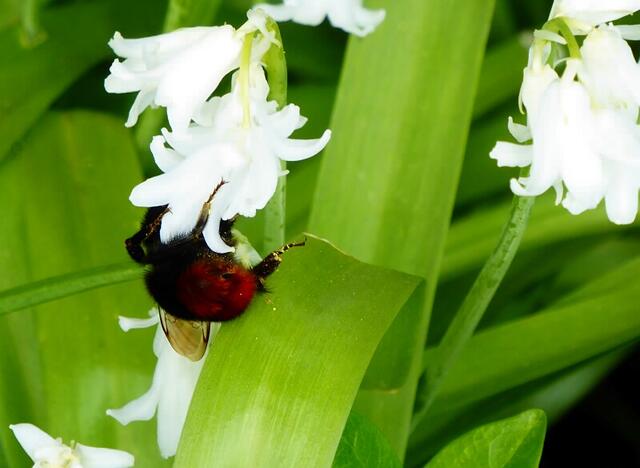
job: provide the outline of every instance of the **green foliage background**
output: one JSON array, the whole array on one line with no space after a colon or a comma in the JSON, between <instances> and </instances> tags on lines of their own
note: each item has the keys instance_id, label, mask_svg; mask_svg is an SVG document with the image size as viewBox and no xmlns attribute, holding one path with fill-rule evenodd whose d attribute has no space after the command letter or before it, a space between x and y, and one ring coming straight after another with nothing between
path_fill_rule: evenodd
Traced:
<instances>
[{"instance_id":1,"label":"green foliage background","mask_svg":"<svg viewBox=\"0 0 640 468\"><path fill-rule=\"evenodd\" d=\"M544 196L537 203L519 255L479 328L449 375L431 411L411 430L412 414L421 407L423 369L479 269L495 245L510 208L509 170L497 169L487 154L497 139L507 138L506 116L517 114L517 98L530 30L545 21L549 2L493 0L371 0L367 6L387 9L387 20L367 39L351 38L327 25L315 29L286 23L281 26L290 71L289 96L311 120L300 136L313 138L329 126L335 137L323 155L290 167L287 204L287 233L292 238L305 230L327 239L341 251L318 239L291 257L274 277L273 297L258 300L243 318L225 327L214 344L193 402L175 466L426 466L479 466L489 445L496 448L490 466L538 466L547 419L536 408L544 409L551 424L605 376L640 336L639 300L640 248L635 227L621 229L608 222L602 209L573 218ZM155 173L146 145L162 121L161 114L148 114L134 132L122 126L132 96L107 96L101 85L113 57L106 43L115 29L132 38L192 24L241 24L250 0L177 0L166 14L164 1L74 0L44 2L40 20L45 35L30 44L19 25L24 1L0 0L0 198L4 207L0 222L0 357L0 466L27 466L28 461L7 427L9 423L32 422L54 435L91 445L117 447L133 452L140 467L164 466L156 450L154 422L121 427L103 413L147 391L153 373L152 332L124 335L117 327L117 315L144 316L151 303L121 244L136 229L141 212L128 205L128 192L138 181ZM239 226L255 245L261 245L263 222L261 215ZM31 287L33 282L68 274L72 276ZM96 285L132 281L91 291ZM77 290L84 292L40 305ZM464 453L478 454L465 462Z\"/></svg>"}]
</instances>

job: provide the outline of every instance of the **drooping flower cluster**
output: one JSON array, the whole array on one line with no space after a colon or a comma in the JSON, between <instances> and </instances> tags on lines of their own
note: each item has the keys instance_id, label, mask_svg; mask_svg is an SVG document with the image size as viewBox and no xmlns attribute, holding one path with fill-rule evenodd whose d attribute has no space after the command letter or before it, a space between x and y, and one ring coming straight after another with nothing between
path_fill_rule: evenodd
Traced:
<instances>
[{"instance_id":1,"label":"drooping flower cluster","mask_svg":"<svg viewBox=\"0 0 640 468\"><path fill-rule=\"evenodd\" d=\"M349 33L364 37L375 30L385 17L385 10L370 10L363 7L363 0L285 0L282 5L263 4L257 5L277 21L292 21L306 25L317 26L327 18L334 27L340 28Z\"/></svg>"},{"instance_id":2,"label":"drooping flower cluster","mask_svg":"<svg viewBox=\"0 0 640 468\"><path fill-rule=\"evenodd\" d=\"M325 147L331 137L328 129L319 140L291 140L290 135L306 123L297 106L290 104L279 110L276 102L269 100L269 86L265 77L262 60L269 47L282 47L267 26L267 18L261 10L251 10L248 15L249 21L237 31L230 26L186 29L145 39L124 39L117 33L109 44L117 54L125 58L125 62L115 61L104 85L109 92L138 92L127 123L134 124L140 112L150 105L166 107L171 131L165 130L151 142L151 149L157 164L164 174L146 181L134 188L130 199L135 206L148 207L168 205L168 212L162 219L160 234L163 243L192 231L196 225L203 207L219 183L226 182L211 201L209 216L204 232L205 241L214 252L225 253L234 250L219 237L219 221L231 219L237 215L251 217L266 205L275 192L279 177L285 175L281 168L281 161L298 161L315 155ZM221 97L209 98L225 76L237 68L231 92Z\"/></svg>"},{"instance_id":3,"label":"drooping flower cluster","mask_svg":"<svg viewBox=\"0 0 640 468\"><path fill-rule=\"evenodd\" d=\"M530 52L529 63L525 70L520 98L528 116L526 125L515 124L510 118L509 129L518 143L533 142L525 145L499 142L490 154L500 166L531 167L528 175L511 181L511 190L518 196L537 196L554 187L558 201L573 215L595 208L604 200L609 219L618 224L632 223L637 215L640 184L640 127L638 123L640 104L640 67L624 37L638 34L635 27L619 27L606 23L640 10L640 1L613 1L607 2L568 0L558 0L552 9L551 18L542 31L537 31ZM576 37L586 36L580 46Z\"/></svg>"},{"instance_id":4,"label":"drooping flower cluster","mask_svg":"<svg viewBox=\"0 0 640 468\"><path fill-rule=\"evenodd\" d=\"M134 457L127 452L111 449L86 446L78 443L67 446L59 439L55 439L34 425L26 423L22 423L9 426L17 440L34 463L34 467L69 468L127 468L134 465Z\"/></svg>"}]
</instances>

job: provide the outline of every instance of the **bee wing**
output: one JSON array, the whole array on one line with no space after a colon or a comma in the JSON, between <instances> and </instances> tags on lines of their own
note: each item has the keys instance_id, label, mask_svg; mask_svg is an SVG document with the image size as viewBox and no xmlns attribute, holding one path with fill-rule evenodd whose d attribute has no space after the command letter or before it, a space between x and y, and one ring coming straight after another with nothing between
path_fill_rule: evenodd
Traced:
<instances>
[{"instance_id":1,"label":"bee wing","mask_svg":"<svg viewBox=\"0 0 640 468\"><path fill-rule=\"evenodd\" d=\"M201 321L190 321L181 319L174 316L161 309L160 312L160 320L162 328L169 342L175 351L193 361L199 361L205 354L210 335L210 323Z\"/></svg>"}]
</instances>

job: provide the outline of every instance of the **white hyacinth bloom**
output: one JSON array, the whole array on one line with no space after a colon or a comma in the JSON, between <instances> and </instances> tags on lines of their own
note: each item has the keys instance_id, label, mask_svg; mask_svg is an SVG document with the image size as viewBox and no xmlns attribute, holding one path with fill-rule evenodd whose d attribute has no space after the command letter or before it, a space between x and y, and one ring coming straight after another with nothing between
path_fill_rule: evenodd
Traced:
<instances>
[{"instance_id":1,"label":"white hyacinth bloom","mask_svg":"<svg viewBox=\"0 0 640 468\"><path fill-rule=\"evenodd\" d=\"M150 319L133 319L120 317L120 326L125 332L131 329L152 327L157 325L153 346L153 351L158 360L155 370L151 387L148 392L119 409L108 409L106 413L125 425L133 421L149 421L157 412L157 440L161 455L165 458L175 455L192 397L205 359L195 362L176 353L167 340L159 322L158 312L154 308Z\"/></svg>"},{"instance_id":2,"label":"white hyacinth bloom","mask_svg":"<svg viewBox=\"0 0 640 468\"><path fill-rule=\"evenodd\" d=\"M328 129L320 139L300 140L290 138L291 134L306 123L297 105L289 104L279 111L275 102L267 100L269 89L262 66L254 63L250 69L250 80L248 93L250 121L245 123L243 95L239 80L235 78L232 92L220 98L215 96L194 117L196 124L181 132L163 131L163 136L155 137L151 146L156 162L164 174L147 180L133 189L130 199L134 205L144 207L169 205L169 212L163 217L160 234L163 243L192 231L196 225L204 204L221 181L225 182L211 201L208 221L204 229L204 237L211 250L221 253L231 252L233 248L225 244L219 234L219 221L231 219L237 215L254 217L257 210L264 208L275 192L279 177L284 175L280 161L298 161L312 157L324 149L332 134Z\"/></svg>"},{"instance_id":3,"label":"white hyacinth bloom","mask_svg":"<svg viewBox=\"0 0 640 468\"><path fill-rule=\"evenodd\" d=\"M134 465L134 456L124 451L87 446L80 444L64 445L60 439L55 439L34 425L27 423L22 423L9 426L18 441L34 463L34 468L126 468Z\"/></svg>"},{"instance_id":4,"label":"white hyacinth bloom","mask_svg":"<svg viewBox=\"0 0 640 468\"><path fill-rule=\"evenodd\" d=\"M110 69L111 73L105 81L105 89L111 93L123 93L138 92L126 123L128 127L135 125L140 114L149 106L166 106L169 121L173 129L183 129L187 127L195 111L204 103L226 75L238 67L243 38L232 26L202 27L187 28L164 34L140 39L124 39L117 31L109 44L116 54L126 60L122 62L115 60Z\"/></svg>"},{"instance_id":5,"label":"white hyacinth bloom","mask_svg":"<svg viewBox=\"0 0 640 468\"><path fill-rule=\"evenodd\" d=\"M569 18L569 24L576 33L586 33L593 27L597 25L613 21L634 13L640 9L640 0L555 0L554 4L551 11L550 19L560 17Z\"/></svg>"},{"instance_id":6,"label":"white hyacinth bloom","mask_svg":"<svg viewBox=\"0 0 640 468\"><path fill-rule=\"evenodd\" d=\"M511 187L514 193L521 196L538 196L553 186L558 192L558 196L562 197L561 183L564 182L568 192L563 204L569 211L576 214L585 210L595 208L602 198L604 183L601 160L591 139L595 131L595 120L591 110L589 96L582 85L570 80L557 80L549 85L540 101L538 114L531 129L533 144L526 146L512 145L503 143L496 146L490 155L502 166L514 166L523 167L531 165L529 177L512 180Z\"/></svg>"},{"instance_id":7,"label":"white hyacinth bloom","mask_svg":"<svg viewBox=\"0 0 640 468\"><path fill-rule=\"evenodd\" d=\"M261 4L256 7L261 8L277 21L293 21L304 25L317 26L327 18L334 27L342 29L349 33L360 36L365 36L374 31L385 18L385 10L370 10L363 7L363 0L285 0L282 5Z\"/></svg>"},{"instance_id":8,"label":"white hyacinth bloom","mask_svg":"<svg viewBox=\"0 0 640 468\"><path fill-rule=\"evenodd\" d=\"M604 199L607 215L615 224L630 224L637 216L640 185L640 128L638 121L640 106L640 66L625 38L640 36L639 26L615 26L607 23L640 10L640 0L556 0L550 16L551 21L536 36L530 51L529 64L525 70L520 98L527 115L526 125L515 124L510 117L508 124L510 132L518 143L498 142L490 155L501 166L530 167L529 176L511 180L511 189L518 196L538 196L552 187L556 190L556 200L574 215L597 207ZM557 49L565 46L566 60L563 53L551 55L552 45ZM586 35L581 47L572 35ZM555 70L564 64L562 78Z\"/></svg>"},{"instance_id":9,"label":"white hyacinth bloom","mask_svg":"<svg viewBox=\"0 0 640 468\"><path fill-rule=\"evenodd\" d=\"M592 98L598 106L629 107L637 113L637 109L640 104L640 67L634 58L632 50L616 28L612 26L604 25L593 30L586 38L581 49L582 57L581 66L578 73L581 82L585 84Z\"/></svg>"}]
</instances>

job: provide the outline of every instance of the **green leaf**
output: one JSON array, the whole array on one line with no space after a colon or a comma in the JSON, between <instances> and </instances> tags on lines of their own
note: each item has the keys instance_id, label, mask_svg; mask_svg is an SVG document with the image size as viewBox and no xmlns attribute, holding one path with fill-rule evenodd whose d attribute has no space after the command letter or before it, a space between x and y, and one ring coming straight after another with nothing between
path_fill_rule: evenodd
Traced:
<instances>
[{"instance_id":1,"label":"green leaf","mask_svg":"<svg viewBox=\"0 0 640 468\"><path fill-rule=\"evenodd\" d=\"M445 380L436 405L446 408L455 408L571 366L636 340L640 337L640 316L637 312L637 305L640 300L640 290L635 283L640 273L640 259L636 259L594 281L572 295L570 300L565 300L537 314L481 332L472 338ZM427 350L424 359L428 363L434 350Z\"/></svg>"},{"instance_id":2,"label":"green leaf","mask_svg":"<svg viewBox=\"0 0 640 468\"><path fill-rule=\"evenodd\" d=\"M0 292L0 315L31 307L83 292L102 287L139 279L144 272L138 265L124 264L96 268L86 271L77 272L32 283L8 290Z\"/></svg>"},{"instance_id":3,"label":"green leaf","mask_svg":"<svg viewBox=\"0 0 640 468\"><path fill-rule=\"evenodd\" d=\"M331 464L360 383L377 346L386 330L421 282L418 278L361 263L339 252L324 241L309 236L306 247L289 251L279 269L269 280L270 294L257 298L242 317L223 326L211 348L192 401L175 463L175 467L252 466L288 466L325 467Z\"/></svg>"},{"instance_id":4,"label":"green leaf","mask_svg":"<svg viewBox=\"0 0 640 468\"><path fill-rule=\"evenodd\" d=\"M428 284L424 308L413 327L414 333L395 342L396 347L404 351L404 361L412 364L410 377L401 392L375 392L363 397L357 408L381 428L400 456L404 451L419 371L418 356L425 340L431 304L451 214L493 7L493 1L479 2L472 0L376 0L369 3L372 8L386 8L387 17L380 27L365 40L350 38L332 120L333 139L323 156L309 224L311 230L335 242L338 246L361 260L426 277Z\"/></svg>"},{"instance_id":5,"label":"green leaf","mask_svg":"<svg viewBox=\"0 0 640 468\"><path fill-rule=\"evenodd\" d=\"M585 362L566 370L514 388L460 408L450 410L444 407L440 408L440 412L433 412L412 434L409 451L407 455L407 467L422 466L447 444L476 427L533 408L540 408L546 412L550 425L593 390L621 359L625 355L625 351L615 351L604 356Z\"/></svg>"},{"instance_id":6,"label":"green leaf","mask_svg":"<svg viewBox=\"0 0 640 468\"><path fill-rule=\"evenodd\" d=\"M514 417L483 426L468 433L453 442L443 449L426 467L431 468L537 468L541 457L546 428L546 417L543 411L537 410L531 410Z\"/></svg>"},{"instance_id":7,"label":"green leaf","mask_svg":"<svg viewBox=\"0 0 640 468\"><path fill-rule=\"evenodd\" d=\"M9 466L27 466L26 457L7 427L10 423L31 422L57 437L90 445L118 448L132 452L140 461L138 466L163 467L155 441L154 423L135 424L125 428L104 414L106 409L119 406L149 389L154 361L150 337L128 336L119 330L117 319L119 314L143 316L151 305L141 280L134 283L91 291L0 318L0 400L0 442ZM0 165L0 199L6 200L0 231L3 247L0 256L0 289L4 290L59 275L64 275L128 260L122 241L137 229L140 212L128 204L127 195L141 177L133 144L120 119L94 113L78 112L48 114L37 124L20 149Z\"/></svg>"},{"instance_id":8,"label":"green leaf","mask_svg":"<svg viewBox=\"0 0 640 468\"><path fill-rule=\"evenodd\" d=\"M151 0L131 2L125 0L101 1L78 3L44 10L40 18L48 39L34 48L24 48L20 41L19 26L0 31L0 55L4 58L0 64L0 162L10 149L61 94L90 67L111 56L107 42L116 30L126 33L144 34L152 31L154 25L159 19L159 10Z\"/></svg>"},{"instance_id":9,"label":"green leaf","mask_svg":"<svg viewBox=\"0 0 640 468\"><path fill-rule=\"evenodd\" d=\"M362 415L353 412L349 415L333 464L333 468L398 468L402 466L398 458L380 430Z\"/></svg>"},{"instance_id":10,"label":"green leaf","mask_svg":"<svg viewBox=\"0 0 640 468\"><path fill-rule=\"evenodd\" d=\"M510 203L505 203L475 212L455 222L450 229L446 244L446 249L441 274L443 280L459 275L479 267L494 247L500 234L500 229L508 215ZM554 243L624 229L608 221L603 209L592 210L577 216L572 215L563 208L553 204L553 194L547 194L540 197L534 209L526 232L521 245L521 251L525 251Z\"/></svg>"}]
</instances>

